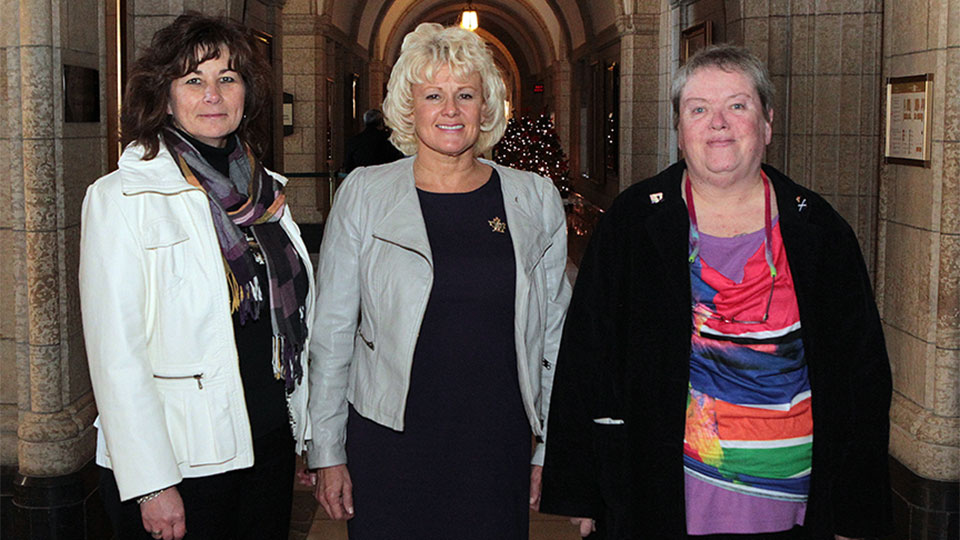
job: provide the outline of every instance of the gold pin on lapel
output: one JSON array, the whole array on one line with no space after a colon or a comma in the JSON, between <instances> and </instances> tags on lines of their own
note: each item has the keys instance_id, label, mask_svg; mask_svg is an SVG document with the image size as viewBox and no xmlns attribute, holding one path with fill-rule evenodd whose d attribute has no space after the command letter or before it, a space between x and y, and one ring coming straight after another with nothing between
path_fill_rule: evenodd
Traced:
<instances>
[{"instance_id":1,"label":"gold pin on lapel","mask_svg":"<svg viewBox=\"0 0 960 540\"><path fill-rule=\"evenodd\" d=\"M493 231L502 234L506 232L506 223L499 218L500 217L496 217L488 221L488 223L491 227Z\"/></svg>"},{"instance_id":2,"label":"gold pin on lapel","mask_svg":"<svg viewBox=\"0 0 960 540\"><path fill-rule=\"evenodd\" d=\"M656 192L658 193L653 193L649 194L649 197L652 204L656 204L660 202L663 198L663 193L661 192Z\"/></svg>"}]
</instances>

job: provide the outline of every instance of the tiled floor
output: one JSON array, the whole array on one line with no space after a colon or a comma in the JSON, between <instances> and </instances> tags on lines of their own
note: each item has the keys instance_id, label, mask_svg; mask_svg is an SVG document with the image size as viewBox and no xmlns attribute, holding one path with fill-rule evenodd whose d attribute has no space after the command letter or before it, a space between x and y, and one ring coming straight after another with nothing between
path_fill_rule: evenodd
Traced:
<instances>
[{"instance_id":1,"label":"tiled floor","mask_svg":"<svg viewBox=\"0 0 960 540\"><path fill-rule=\"evenodd\" d=\"M530 540L581 540L575 528L563 517L532 513L530 525ZM346 523L329 520L322 509L318 509L317 514L307 535L305 540L347 540Z\"/></svg>"},{"instance_id":2,"label":"tiled floor","mask_svg":"<svg viewBox=\"0 0 960 540\"><path fill-rule=\"evenodd\" d=\"M346 524L329 519L313 498L311 490L298 484L295 486L290 540L347 540ZM568 522L566 518L532 512L530 519L530 540L579 540L579 536L573 526Z\"/></svg>"}]
</instances>

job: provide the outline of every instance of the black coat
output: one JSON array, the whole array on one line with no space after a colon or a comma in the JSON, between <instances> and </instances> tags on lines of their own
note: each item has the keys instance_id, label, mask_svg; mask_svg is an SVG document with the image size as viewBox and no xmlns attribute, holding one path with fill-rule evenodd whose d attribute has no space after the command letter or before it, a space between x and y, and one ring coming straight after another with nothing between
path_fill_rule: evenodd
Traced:
<instances>
[{"instance_id":1,"label":"black coat","mask_svg":"<svg viewBox=\"0 0 960 540\"><path fill-rule=\"evenodd\" d=\"M389 131L371 126L367 126L363 131L347 139L345 143L343 170L348 173L357 167L377 165L392 162L404 156L389 140Z\"/></svg>"},{"instance_id":2,"label":"black coat","mask_svg":"<svg viewBox=\"0 0 960 540\"><path fill-rule=\"evenodd\" d=\"M688 250L689 218L680 190L685 163L681 162L621 193L601 220L584 255L565 324L550 407L541 511L563 515L596 517L604 538L685 539L683 444L689 375L691 325ZM849 225L821 196L798 185L773 168L763 166L776 193L781 232L794 282L812 393L813 435L812 475L805 524L810 539L833 539L833 533L852 537L884 535L891 527L891 504L887 464L891 375L879 317L858 242ZM626 420L623 425L600 425L591 420L606 417Z\"/></svg>"}]
</instances>

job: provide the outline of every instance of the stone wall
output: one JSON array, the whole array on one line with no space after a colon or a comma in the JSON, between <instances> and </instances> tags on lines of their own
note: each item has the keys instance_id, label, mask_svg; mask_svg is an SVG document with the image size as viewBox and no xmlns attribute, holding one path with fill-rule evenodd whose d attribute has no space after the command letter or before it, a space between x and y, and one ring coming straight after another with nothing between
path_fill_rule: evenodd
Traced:
<instances>
[{"instance_id":1,"label":"stone wall","mask_svg":"<svg viewBox=\"0 0 960 540\"><path fill-rule=\"evenodd\" d=\"M635 2L635 11L619 13L616 24L620 37L620 146L619 191L638 181L653 175L660 169L661 162L659 158L660 146L656 133L662 120L660 116L662 97L661 93L660 30L662 7L659 2Z\"/></svg>"},{"instance_id":2,"label":"stone wall","mask_svg":"<svg viewBox=\"0 0 960 540\"><path fill-rule=\"evenodd\" d=\"M957 482L960 477L960 285L960 0L937 1L917 0L885 0L884 5L883 46L884 78L933 73L934 87L932 113L929 120L932 138L932 159L928 167L887 164L881 165L877 289L894 376L894 398L891 413L891 454L921 481L952 483L952 499L940 497L933 500L912 498L905 486L894 486L901 515L900 526L912 532L945 530L947 518L957 527Z\"/></svg>"},{"instance_id":3,"label":"stone wall","mask_svg":"<svg viewBox=\"0 0 960 540\"><path fill-rule=\"evenodd\" d=\"M283 41L284 61L283 86L282 90L294 96L293 109L294 119L293 134L285 136L283 142L285 173L325 172L329 170L325 157L326 133L326 112L324 108L326 88L325 66L327 58L324 47L326 40L319 32L323 25L318 15L312 12L315 3L297 0L288 2L283 12L284 32ZM289 205L298 223L320 223L323 219L321 202L326 192L318 190L318 184L328 183L328 178L295 178L291 178L286 189Z\"/></svg>"}]
</instances>

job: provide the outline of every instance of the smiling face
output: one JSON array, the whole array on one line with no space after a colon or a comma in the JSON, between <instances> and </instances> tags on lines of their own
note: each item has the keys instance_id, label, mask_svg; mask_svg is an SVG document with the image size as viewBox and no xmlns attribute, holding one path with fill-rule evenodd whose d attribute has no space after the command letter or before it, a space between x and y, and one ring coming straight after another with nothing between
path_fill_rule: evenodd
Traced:
<instances>
[{"instance_id":1,"label":"smiling face","mask_svg":"<svg viewBox=\"0 0 960 540\"><path fill-rule=\"evenodd\" d=\"M425 157L459 157L465 155L472 159L473 155L472 151L479 137L483 102L482 80L478 73L472 73L464 80L455 80L446 66L436 71L433 80L413 85L413 121L418 143L418 155Z\"/></svg>"},{"instance_id":2,"label":"smiling face","mask_svg":"<svg viewBox=\"0 0 960 540\"><path fill-rule=\"evenodd\" d=\"M753 175L758 175L765 146L770 143L772 114L766 118L757 92L749 77L738 71L728 72L716 67L705 67L697 70L690 76L681 94L679 111L678 142L685 155L689 173L692 178L720 184L735 182Z\"/></svg>"},{"instance_id":3,"label":"smiling face","mask_svg":"<svg viewBox=\"0 0 960 540\"><path fill-rule=\"evenodd\" d=\"M222 48L219 57L205 61L197 66L196 70L172 81L170 85L169 103L167 112L173 116L174 125L196 139L211 146L224 147L227 136L235 131L239 125L243 115L245 95L245 86L240 74L230 68L230 52Z\"/></svg>"}]
</instances>

